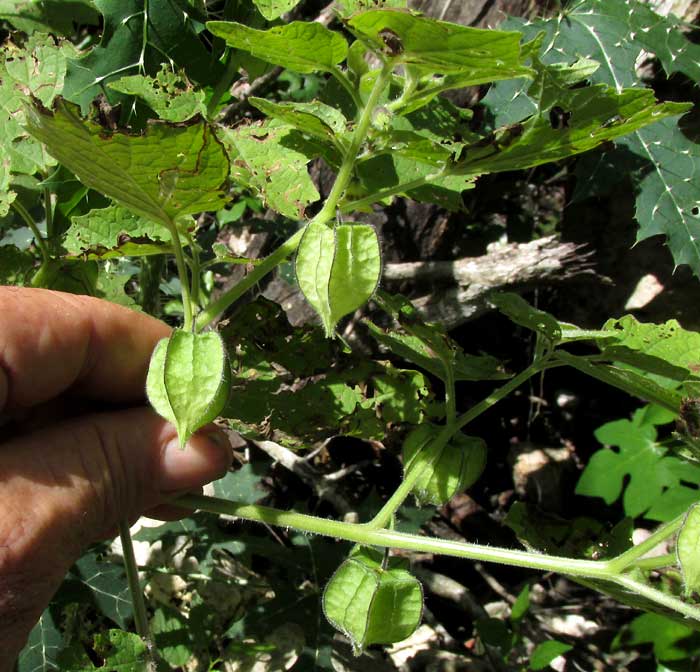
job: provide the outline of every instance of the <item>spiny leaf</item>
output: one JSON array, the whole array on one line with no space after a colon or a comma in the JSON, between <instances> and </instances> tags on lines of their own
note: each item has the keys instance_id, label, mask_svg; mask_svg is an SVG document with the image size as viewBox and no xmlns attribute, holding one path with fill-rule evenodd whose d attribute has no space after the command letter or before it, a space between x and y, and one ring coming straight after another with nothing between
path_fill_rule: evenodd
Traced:
<instances>
[{"instance_id":1,"label":"spiny leaf","mask_svg":"<svg viewBox=\"0 0 700 672\"><path fill-rule=\"evenodd\" d=\"M689 510L677 539L676 550L683 577L686 596L696 592L700 592L700 505L696 504Z\"/></svg>"},{"instance_id":2,"label":"spiny leaf","mask_svg":"<svg viewBox=\"0 0 700 672\"><path fill-rule=\"evenodd\" d=\"M116 204L106 208L90 210L87 214L74 217L63 242L64 247L70 254L94 256L98 258L104 258L164 253L170 247L157 243L168 238L162 226L144 219Z\"/></svg>"},{"instance_id":3,"label":"spiny leaf","mask_svg":"<svg viewBox=\"0 0 700 672\"><path fill-rule=\"evenodd\" d=\"M407 436L402 447L405 478L414 470L423 470L412 490L420 506L428 504L440 506L448 502L453 495L468 488L476 482L485 468L487 453L487 447L482 439L457 433L449 443L436 449L431 445L441 429L428 423L420 425Z\"/></svg>"},{"instance_id":4,"label":"spiny leaf","mask_svg":"<svg viewBox=\"0 0 700 672\"><path fill-rule=\"evenodd\" d=\"M299 4L300 0L253 0L256 6L265 19L272 21L278 18L283 14L289 11Z\"/></svg>"},{"instance_id":5,"label":"spiny leaf","mask_svg":"<svg viewBox=\"0 0 700 672\"><path fill-rule=\"evenodd\" d=\"M354 311L366 303L375 291L381 272L381 254L376 231L370 225L354 224L339 224L332 228L312 223L308 225L298 249L295 265L298 283L303 294L321 318L327 336L332 336L337 322L344 316Z\"/></svg>"},{"instance_id":6,"label":"spiny leaf","mask_svg":"<svg viewBox=\"0 0 700 672\"><path fill-rule=\"evenodd\" d=\"M346 58L348 46L346 40L339 34L316 22L294 22L281 26L276 26L267 30L257 30L235 22L209 21L206 26L213 34L224 39L228 45L247 52L264 61L303 73L307 73L332 70Z\"/></svg>"},{"instance_id":7,"label":"spiny leaf","mask_svg":"<svg viewBox=\"0 0 700 672\"><path fill-rule=\"evenodd\" d=\"M346 25L357 35L372 44L380 51L388 52L400 62L419 65L438 73L459 73L460 86L464 86L529 75L532 71L521 63L520 33L472 28L428 18L407 12L385 9L367 11L352 17ZM386 46L389 34L398 42L392 47Z\"/></svg>"},{"instance_id":8,"label":"spiny leaf","mask_svg":"<svg viewBox=\"0 0 700 672\"><path fill-rule=\"evenodd\" d=\"M302 219L307 205L318 200L319 195L308 173L307 164L318 152L318 147L310 143L292 127L275 121L223 130L222 140L232 146L231 178L258 191L268 207L292 219Z\"/></svg>"},{"instance_id":9,"label":"spiny leaf","mask_svg":"<svg viewBox=\"0 0 700 672\"><path fill-rule=\"evenodd\" d=\"M324 590L323 606L326 617L334 627L344 633L350 640L357 656L368 646L374 644L391 644L406 639L415 631L421 619L423 598L421 584L395 560L389 559L386 569L381 565L381 553L367 549L359 549L340 565Z\"/></svg>"},{"instance_id":10,"label":"spiny leaf","mask_svg":"<svg viewBox=\"0 0 700 672\"><path fill-rule=\"evenodd\" d=\"M160 341L153 352L147 379L147 394L152 406L158 413L176 426L182 448L194 432L216 418L225 406L230 392L231 373L224 345L218 333L214 332L195 334L176 329L169 338Z\"/></svg>"},{"instance_id":11,"label":"spiny leaf","mask_svg":"<svg viewBox=\"0 0 700 672\"><path fill-rule=\"evenodd\" d=\"M139 97L162 119L171 122L183 122L197 115L206 113L205 94L203 90L195 90L182 72L176 73L167 64L163 64L161 69L154 78L149 76L139 75L126 76L109 83L108 87L118 92Z\"/></svg>"},{"instance_id":12,"label":"spiny leaf","mask_svg":"<svg viewBox=\"0 0 700 672\"><path fill-rule=\"evenodd\" d=\"M178 68L184 68L190 80L202 84L214 84L223 75L223 67L207 50L198 35L197 13L191 3L185 0L129 0L94 0L94 5L104 17L104 27L100 44L81 58L70 62L68 69L64 94L67 99L81 105L84 112L95 97L103 93L112 104L118 102L124 97L106 87L109 82L126 74L156 75L165 59Z\"/></svg>"},{"instance_id":13,"label":"spiny leaf","mask_svg":"<svg viewBox=\"0 0 700 672\"><path fill-rule=\"evenodd\" d=\"M76 107L60 101L53 112L33 106L27 116L27 129L38 139L45 143L50 153L77 176L87 186L93 188L147 219L170 226L174 220L185 215L221 208L226 201L225 188L229 170L228 160L223 147L214 136L209 126L202 122L187 126L152 125L143 136L107 131L97 124L80 118Z\"/></svg>"}]
</instances>

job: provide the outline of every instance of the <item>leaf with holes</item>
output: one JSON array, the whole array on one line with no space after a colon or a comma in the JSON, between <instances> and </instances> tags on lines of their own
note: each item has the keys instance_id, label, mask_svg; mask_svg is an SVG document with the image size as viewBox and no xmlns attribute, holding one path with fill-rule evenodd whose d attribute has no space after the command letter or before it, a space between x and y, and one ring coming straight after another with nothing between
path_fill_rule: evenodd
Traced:
<instances>
[{"instance_id":1,"label":"leaf with holes","mask_svg":"<svg viewBox=\"0 0 700 672\"><path fill-rule=\"evenodd\" d=\"M225 40L228 45L247 52L264 61L302 73L331 71L346 58L348 47L346 40L341 34L333 31L318 23L294 22L264 30L258 30L235 22L209 21L206 26L213 34Z\"/></svg>"},{"instance_id":2,"label":"leaf with holes","mask_svg":"<svg viewBox=\"0 0 700 672\"><path fill-rule=\"evenodd\" d=\"M103 16L104 26L100 44L82 57L71 61L68 66L64 94L67 99L81 105L84 112L96 96L104 93L111 104L125 100L124 96L106 87L108 83L125 75L156 75L165 59L175 67L184 69L189 80L202 84L215 84L223 74L223 66L206 48L198 35L201 25L194 5L185 0L109 0L95 0L94 5Z\"/></svg>"},{"instance_id":3,"label":"leaf with holes","mask_svg":"<svg viewBox=\"0 0 700 672\"><path fill-rule=\"evenodd\" d=\"M349 638L356 656L373 644L391 644L406 639L415 631L421 620L423 605L423 595L420 583L405 569L403 561L388 558L386 566L382 563L383 555L377 551L361 548L354 551L349 558L342 563L330 580L323 593L323 607L326 617L333 626Z\"/></svg>"},{"instance_id":4,"label":"leaf with holes","mask_svg":"<svg viewBox=\"0 0 700 672\"><path fill-rule=\"evenodd\" d=\"M295 264L297 279L304 296L321 318L327 336L333 336L337 321L364 305L373 294L379 281L381 270L381 254L377 234L372 226L360 224L340 224L333 227L311 223L307 227L298 249Z\"/></svg>"},{"instance_id":5,"label":"leaf with holes","mask_svg":"<svg viewBox=\"0 0 700 672\"><path fill-rule=\"evenodd\" d=\"M96 666L86 652L84 646L78 643L61 652L59 659L60 670L67 672L143 672L151 672L156 669L154 660L148 646L141 637L135 634L121 630L112 629L105 633L94 635L93 648L101 663Z\"/></svg>"},{"instance_id":6,"label":"leaf with holes","mask_svg":"<svg viewBox=\"0 0 700 672\"><path fill-rule=\"evenodd\" d=\"M247 186L257 191L267 206L287 217L298 220L302 219L307 205L319 200L319 194L308 172L307 164L320 153L319 146L308 141L293 127L273 120L222 131L222 140L230 147L231 163L231 178L236 182Z\"/></svg>"},{"instance_id":7,"label":"leaf with holes","mask_svg":"<svg viewBox=\"0 0 700 672\"><path fill-rule=\"evenodd\" d=\"M120 78L108 84L108 88L124 94L136 96L142 99L161 119L172 122L183 122L199 114L204 116L206 112L205 93L202 89L194 89L192 85L186 78L183 72L176 73L167 64L163 64L161 69L154 78L149 76L140 75L132 75Z\"/></svg>"},{"instance_id":8,"label":"leaf with holes","mask_svg":"<svg viewBox=\"0 0 700 672\"><path fill-rule=\"evenodd\" d=\"M174 331L169 338L160 341L153 352L148 373L146 388L150 403L157 412L176 426L182 448L193 433L216 418L224 408L230 394L231 373L227 355L221 338L217 332L195 334L178 329Z\"/></svg>"},{"instance_id":9,"label":"leaf with holes","mask_svg":"<svg viewBox=\"0 0 700 672\"><path fill-rule=\"evenodd\" d=\"M227 199L224 189L228 179L229 167L226 151L205 122L185 126L153 125L142 135L107 131L96 123L81 119L75 106L60 101L54 113L44 108L31 107L27 116L27 127L33 136L45 144L52 155L89 187L97 190L139 215L169 227L178 218L203 211L220 209Z\"/></svg>"}]
</instances>

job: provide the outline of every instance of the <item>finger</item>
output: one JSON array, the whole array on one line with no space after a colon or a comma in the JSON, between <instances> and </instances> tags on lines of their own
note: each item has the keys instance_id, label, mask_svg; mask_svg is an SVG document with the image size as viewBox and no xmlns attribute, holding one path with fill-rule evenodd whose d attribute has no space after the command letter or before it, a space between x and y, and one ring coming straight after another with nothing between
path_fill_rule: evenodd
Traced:
<instances>
[{"instance_id":1,"label":"finger","mask_svg":"<svg viewBox=\"0 0 700 672\"><path fill-rule=\"evenodd\" d=\"M185 450L180 449L174 428L148 409L140 409L93 415L13 440L0 446L0 502L4 503L0 523L0 611L3 615L0 631L0 651L12 658L24 644L26 637L72 564L85 546L108 535L122 518L132 522L143 512L168 503L175 492L189 491L223 475L230 465L232 453L224 434L209 428L191 438Z\"/></svg>"},{"instance_id":2,"label":"finger","mask_svg":"<svg viewBox=\"0 0 700 672\"><path fill-rule=\"evenodd\" d=\"M150 356L157 341L169 334L171 328L154 318L103 300L40 289L0 287L0 314L2 318L0 329L0 408L25 408L49 400L70 388L92 398L118 403L139 401L144 398L145 378Z\"/></svg>"}]
</instances>

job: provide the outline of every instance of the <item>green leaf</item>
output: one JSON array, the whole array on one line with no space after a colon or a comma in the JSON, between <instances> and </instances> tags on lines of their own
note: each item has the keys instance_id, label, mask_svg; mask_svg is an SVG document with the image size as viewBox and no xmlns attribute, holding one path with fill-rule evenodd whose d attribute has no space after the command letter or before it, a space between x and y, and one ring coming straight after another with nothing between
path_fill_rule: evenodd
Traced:
<instances>
[{"instance_id":1,"label":"green leaf","mask_svg":"<svg viewBox=\"0 0 700 672\"><path fill-rule=\"evenodd\" d=\"M216 418L225 406L229 396L231 376L230 367L223 343L218 333L214 332L195 334L176 329L168 339L162 339L157 345L152 356L147 379L147 394L152 406L158 413L176 426L182 448L194 432Z\"/></svg>"},{"instance_id":2,"label":"green leaf","mask_svg":"<svg viewBox=\"0 0 700 672\"><path fill-rule=\"evenodd\" d=\"M520 49L521 33L472 28L428 18L412 13L387 9L366 11L351 18L347 23L349 29L362 39L369 42L377 50L390 53L399 62L422 66L432 73L458 73L460 80L459 87L530 75L532 70L522 65ZM393 48L388 47L385 41L391 33L397 42Z\"/></svg>"},{"instance_id":3,"label":"green leaf","mask_svg":"<svg viewBox=\"0 0 700 672\"><path fill-rule=\"evenodd\" d=\"M106 131L96 123L82 120L78 115L75 106L60 102L53 113L45 109L31 108L27 116L27 129L46 146L51 154L78 177L84 184L112 198L118 203L149 220L171 226L174 220L188 214L220 209L226 201L225 189L229 168L225 150L206 123L184 126L153 125L142 135Z\"/></svg>"},{"instance_id":4,"label":"green leaf","mask_svg":"<svg viewBox=\"0 0 700 672\"><path fill-rule=\"evenodd\" d=\"M321 318L327 336L332 336L336 325L341 318L364 305L375 291L381 274L381 253L377 235L373 226L360 224L339 224L332 228L312 223L308 225L298 249L295 264L299 287L308 301Z\"/></svg>"},{"instance_id":5,"label":"green leaf","mask_svg":"<svg viewBox=\"0 0 700 672\"><path fill-rule=\"evenodd\" d=\"M56 669L56 658L63 645L61 633L49 609L45 609L37 623L31 631L26 644L19 655L16 672L45 672Z\"/></svg>"},{"instance_id":6,"label":"green leaf","mask_svg":"<svg viewBox=\"0 0 700 672\"><path fill-rule=\"evenodd\" d=\"M348 44L340 33L335 32L316 22L294 22L281 26L276 26L267 30L257 30L235 22L209 21L206 26L214 35L225 40L228 45L247 52L264 61L301 73L331 71L347 57Z\"/></svg>"},{"instance_id":7,"label":"green leaf","mask_svg":"<svg viewBox=\"0 0 700 672\"><path fill-rule=\"evenodd\" d=\"M632 316L628 315L618 319L608 320L602 329L615 336L615 340L605 339L600 344L603 354L613 360L617 360L641 370L642 375L648 373L650 379L661 385L674 388L686 380L690 386L700 373L700 333L683 329L675 319L662 324L642 323Z\"/></svg>"},{"instance_id":8,"label":"green leaf","mask_svg":"<svg viewBox=\"0 0 700 672\"><path fill-rule=\"evenodd\" d=\"M161 119L172 122L183 122L199 114L206 115L205 94L203 90L195 90L182 71L178 72L173 71L167 64L163 64L155 78L139 74L123 77L108 84L109 88L124 94L137 96L143 100Z\"/></svg>"},{"instance_id":9,"label":"green leaf","mask_svg":"<svg viewBox=\"0 0 700 672\"><path fill-rule=\"evenodd\" d=\"M301 103L287 102L277 103L260 98L252 97L247 101L269 117L278 119L296 129L300 132L330 143L332 148L342 149L344 145L347 122L342 112L321 102Z\"/></svg>"},{"instance_id":10,"label":"green leaf","mask_svg":"<svg viewBox=\"0 0 700 672\"><path fill-rule=\"evenodd\" d=\"M104 17L104 27L100 44L81 58L70 61L67 72L64 95L68 100L79 104L85 113L92 99L104 93L110 103L114 104L125 98L105 85L127 74L155 75L160 69L163 62L167 61L175 68L185 70L189 80L202 84L215 84L223 74L223 65L211 55L198 35L200 25L196 9L188 0L149 0L147 4L140 0L94 0L94 5Z\"/></svg>"},{"instance_id":11,"label":"green leaf","mask_svg":"<svg viewBox=\"0 0 700 672\"><path fill-rule=\"evenodd\" d=\"M62 245L69 253L77 255L89 255L89 258L105 258L149 254L166 253L171 247L164 245L159 245L156 241L162 241L168 238L162 226L147 220L118 205L113 205L106 208L91 210L87 213L73 218Z\"/></svg>"},{"instance_id":12,"label":"green leaf","mask_svg":"<svg viewBox=\"0 0 700 672\"><path fill-rule=\"evenodd\" d=\"M553 124L549 114L539 114L517 123L497 129L492 135L464 148L453 170L466 175L473 175L522 169L558 160L588 151L606 142L631 133L652 124L688 111L693 106L685 103L658 103L652 91L638 88L628 89L618 92L605 84L570 90L564 100L558 97L557 102L567 121Z\"/></svg>"},{"instance_id":13,"label":"green leaf","mask_svg":"<svg viewBox=\"0 0 700 672\"><path fill-rule=\"evenodd\" d=\"M318 154L318 148L311 145L293 127L274 121L223 130L222 139L232 146L231 178L258 191L267 206L292 219L302 220L307 205L318 200L319 195L308 173L307 163Z\"/></svg>"},{"instance_id":14,"label":"green leaf","mask_svg":"<svg viewBox=\"0 0 700 672\"><path fill-rule=\"evenodd\" d=\"M683 483L700 483L700 467L666 454L669 449L657 442L656 425L669 423L673 418L672 413L649 414L641 409L636 412L631 420L622 419L607 423L595 431L595 438L606 446L594 454L583 472L576 487L576 494L600 497L609 505L616 501L624 490L623 503L625 514L633 518L642 515L651 520L666 521L680 514L697 500L697 490Z\"/></svg>"},{"instance_id":15,"label":"green leaf","mask_svg":"<svg viewBox=\"0 0 700 672\"><path fill-rule=\"evenodd\" d=\"M94 296L98 277L98 265L93 261L85 262L68 258L60 259L53 259L42 265L32 278L31 286L78 294Z\"/></svg>"},{"instance_id":16,"label":"green leaf","mask_svg":"<svg viewBox=\"0 0 700 672\"><path fill-rule=\"evenodd\" d=\"M266 493L261 484L262 479L262 475L256 472L252 464L248 463L235 471L231 471L223 478L213 482L215 496L231 501L253 504L260 500Z\"/></svg>"},{"instance_id":17,"label":"green leaf","mask_svg":"<svg viewBox=\"0 0 700 672\"><path fill-rule=\"evenodd\" d=\"M615 644L637 648L643 644L652 644L654 656L659 660L668 661L681 661L696 655L700 644L700 635L695 629L659 614L647 613L636 617L621 635L616 638Z\"/></svg>"},{"instance_id":18,"label":"green leaf","mask_svg":"<svg viewBox=\"0 0 700 672\"><path fill-rule=\"evenodd\" d=\"M542 670L549 666L552 661L559 656L571 650L574 646L555 640L548 640L537 645L533 651L530 658L530 669L535 670Z\"/></svg>"},{"instance_id":19,"label":"green leaf","mask_svg":"<svg viewBox=\"0 0 700 672\"><path fill-rule=\"evenodd\" d=\"M371 644L390 644L407 639L419 625L422 614L423 597L421 585L409 572L397 565L396 561L390 558L385 569L381 563L381 554L360 548L341 564L325 588L323 596L323 607L326 617L333 626L349 638L356 656Z\"/></svg>"},{"instance_id":20,"label":"green leaf","mask_svg":"<svg viewBox=\"0 0 700 672\"><path fill-rule=\"evenodd\" d=\"M21 49L11 43L5 44L0 63L0 152L3 158L0 162L0 216L5 216L16 195L12 185L13 174L33 175L40 171L46 172L56 162L39 143L24 130L26 97L32 94L46 104L50 104L63 88L67 57L75 51L70 42L56 46L54 39L46 35L36 34L30 37Z\"/></svg>"},{"instance_id":21,"label":"green leaf","mask_svg":"<svg viewBox=\"0 0 700 672\"><path fill-rule=\"evenodd\" d=\"M71 36L75 34L76 25L91 25L96 26L99 22L99 16L94 7L92 0L0 0L0 18L10 22L16 29L31 35L37 32L56 32L64 35Z\"/></svg>"},{"instance_id":22,"label":"green leaf","mask_svg":"<svg viewBox=\"0 0 700 672\"><path fill-rule=\"evenodd\" d=\"M423 423L407 435L403 445L403 456L405 479L414 469L422 471L412 490L420 505L430 504L440 506L450 500L453 495L470 487L478 480L486 465L487 449L485 442L481 439L460 433L456 434L447 445L437 448L432 443L442 428Z\"/></svg>"},{"instance_id":23,"label":"green leaf","mask_svg":"<svg viewBox=\"0 0 700 672\"><path fill-rule=\"evenodd\" d=\"M511 609L511 621L519 621L525 616L530 606L530 585L526 584L517 597Z\"/></svg>"},{"instance_id":24,"label":"green leaf","mask_svg":"<svg viewBox=\"0 0 700 672\"><path fill-rule=\"evenodd\" d=\"M278 18L283 14L289 11L299 4L300 0L253 0L256 6L265 19L272 21Z\"/></svg>"},{"instance_id":25,"label":"green leaf","mask_svg":"<svg viewBox=\"0 0 700 672\"><path fill-rule=\"evenodd\" d=\"M0 248L0 285L24 285L27 277L34 264L33 256L28 252L20 250L13 245L2 245Z\"/></svg>"},{"instance_id":26,"label":"green leaf","mask_svg":"<svg viewBox=\"0 0 700 672\"><path fill-rule=\"evenodd\" d=\"M502 292L489 295L489 301L512 321L542 335L555 345L560 341L562 333L560 324L554 317L547 313L531 306L517 294Z\"/></svg>"},{"instance_id":27,"label":"green leaf","mask_svg":"<svg viewBox=\"0 0 700 672\"><path fill-rule=\"evenodd\" d=\"M621 176L631 176L637 186L636 216L639 224L638 241L659 234L665 235L676 265L688 264L696 275L700 275L700 223L697 205L700 201L700 185L696 178L700 170L700 146L683 132L673 119L664 119L653 125L637 129L634 133L617 141L619 149L604 153L594 170L579 171L577 193L579 198L598 193ZM544 30L547 36L543 59L548 63L585 57L598 61L602 65L591 77L592 81L606 84L619 89L640 84L635 63L642 49L657 54L667 74L682 72L693 79L698 79L700 47L688 39L680 21L671 15L664 17L657 15L647 4L633 0L582 0L566 11L566 20L535 21L527 24L511 20L508 25L521 29L529 38ZM522 108L525 87L522 83L502 92L492 103L509 113L515 106L502 104L516 98L516 106ZM501 116L496 123L511 123Z\"/></svg>"},{"instance_id":28,"label":"green leaf","mask_svg":"<svg viewBox=\"0 0 700 672\"><path fill-rule=\"evenodd\" d=\"M379 6L386 8L406 8L407 4L407 0L340 0L337 9L342 17L347 17L357 12L370 9L375 9Z\"/></svg>"},{"instance_id":29,"label":"green leaf","mask_svg":"<svg viewBox=\"0 0 700 672\"><path fill-rule=\"evenodd\" d=\"M101 672L152 672L154 665L153 659L147 645L138 635L120 630L109 630L108 632L95 635L93 646L95 653L104 660L99 666L95 666L81 645L75 645L62 652L59 658L61 672L93 672L97 670Z\"/></svg>"},{"instance_id":30,"label":"green leaf","mask_svg":"<svg viewBox=\"0 0 700 672\"><path fill-rule=\"evenodd\" d=\"M700 506L695 504L688 512L677 538L676 551L683 577L685 593L688 597L696 592L700 591Z\"/></svg>"},{"instance_id":31,"label":"green leaf","mask_svg":"<svg viewBox=\"0 0 700 672\"><path fill-rule=\"evenodd\" d=\"M155 646L158 652L166 662L175 667L186 665L194 655L192 637L189 628L187 619L176 610L160 607L155 610L150 623L155 642Z\"/></svg>"}]
</instances>

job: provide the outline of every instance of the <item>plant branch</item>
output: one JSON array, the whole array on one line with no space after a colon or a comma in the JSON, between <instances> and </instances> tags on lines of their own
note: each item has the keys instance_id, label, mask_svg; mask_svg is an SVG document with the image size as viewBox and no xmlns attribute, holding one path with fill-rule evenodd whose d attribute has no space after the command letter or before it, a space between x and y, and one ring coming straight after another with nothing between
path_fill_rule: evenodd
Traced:
<instances>
[{"instance_id":1,"label":"plant branch","mask_svg":"<svg viewBox=\"0 0 700 672\"><path fill-rule=\"evenodd\" d=\"M27 210L18 200L14 200L11 204L11 207L16 211L31 230L38 248L42 257L43 263L45 264L51 261L51 255L47 245L32 217Z\"/></svg>"},{"instance_id":2,"label":"plant branch","mask_svg":"<svg viewBox=\"0 0 700 672\"><path fill-rule=\"evenodd\" d=\"M211 303L197 316L196 323L197 331L201 331L213 321L246 292L295 252L306 228L301 228L274 251L240 281L215 301Z\"/></svg>"},{"instance_id":3,"label":"plant branch","mask_svg":"<svg viewBox=\"0 0 700 672\"><path fill-rule=\"evenodd\" d=\"M139 571L136 563L133 546L128 524L123 518L119 523L119 532L123 553L124 565L132 603L134 614L135 627L138 634L146 641L150 641L150 633L147 614L142 591L140 586L139 577Z\"/></svg>"},{"instance_id":4,"label":"plant branch","mask_svg":"<svg viewBox=\"0 0 700 672\"><path fill-rule=\"evenodd\" d=\"M171 220L168 225L181 287L181 293L183 305L184 317L184 322L183 329L186 331L191 331L193 326L192 301L189 276L180 238L176 223Z\"/></svg>"},{"instance_id":5,"label":"plant branch","mask_svg":"<svg viewBox=\"0 0 700 672\"><path fill-rule=\"evenodd\" d=\"M641 558L633 562L632 567L636 569L647 570L647 571L652 570L659 569L676 565L677 561L677 556L673 553L668 553L658 556L654 556L646 558Z\"/></svg>"},{"instance_id":6,"label":"plant branch","mask_svg":"<svg viewBox=\"0 0 700 672\"><path fill-rule=\"evenodd\" d=\"M409 191L426 185L443 176L443 171L429 175L380 190L362 198L357 199L343 203L339 207L340 213L347 213L368 207L378 202L390 197L408 192Z\"/></svg>"}]
</instances>

